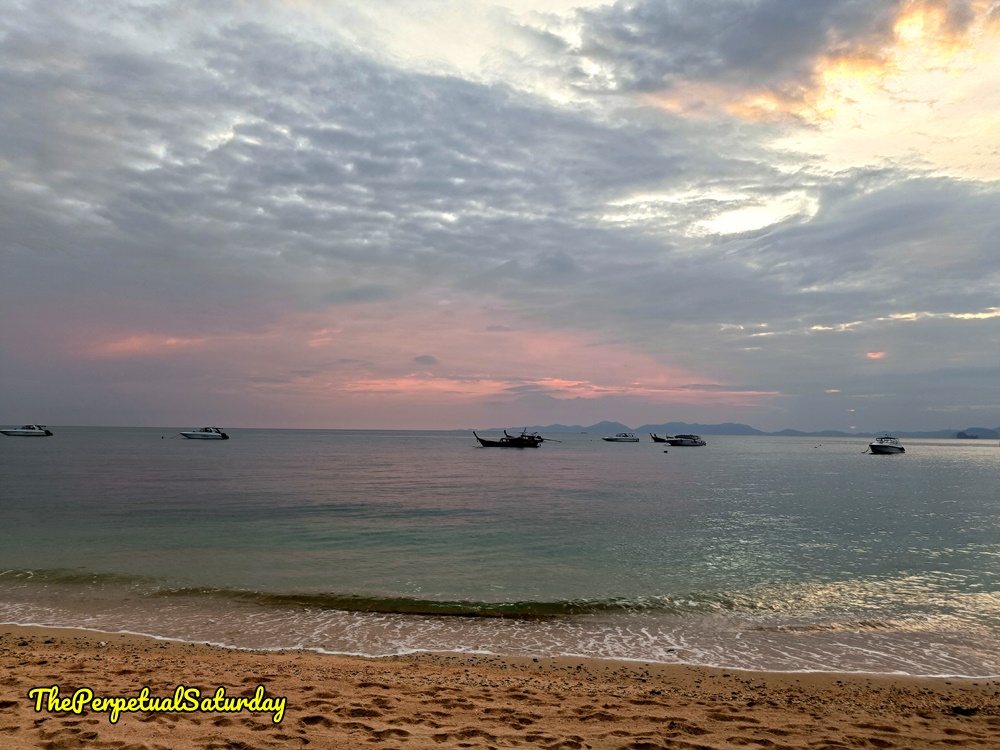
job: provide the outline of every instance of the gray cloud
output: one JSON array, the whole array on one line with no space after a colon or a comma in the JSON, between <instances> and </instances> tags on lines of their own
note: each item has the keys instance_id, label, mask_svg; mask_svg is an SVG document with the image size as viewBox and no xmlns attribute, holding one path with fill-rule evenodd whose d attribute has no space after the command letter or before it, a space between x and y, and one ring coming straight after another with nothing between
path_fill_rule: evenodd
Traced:
<instances>
[{"instance_id":1,"label":"gray cloud","mask_svg":"<svg viewBox=\"0 0 1000 750\"><path fill-rule=\"evenodd\" d=\"M274 386L335 368L375 366L363 352L289 363L287 374L196 371L206 349L185 349L159 362L62 362L54 352L71 349L80 333L132 326L169 337L268 332L279 318L335 306L377 307L432 290L482 297L530 321L619 343L719 380L690 390L775 390L799 400L799 411L763 413L767 428L823 426L819 419L841 417L825 388L861 395L880 392L882 379L865 352L886 350L903 416L925 397L952 415L961 403L944 382L963 382L965 404L992 404L990 425L1000 420L995 394L997 318L971 324L953 316L1000 305L997 184L958 180L889 164L840 172L787 166L796 156L769 150L770 125L718 121L695 123L595 98L588 106L563 106L507 86L380 63L337 39L323 45L275 27L239 4L199 8L189 17L170 3L125 11L115 4L43 7L28 3L0 17L0 192L3 334L8 398L44 404L46 392L65 390L64 377L96 394L104 383L171 382L176 375ZM888 37L898 2L626 2L581 14L583 43L572 49L550 34L539 70L560 70L580 90L657 91L681 81L769 87L788 96L808 85L818 56L879 45ZM715 235L697 228L733 208L727 193L758 203L791 191L808 195L817 209L744 234ZM702 193L641 218L608 220L622 201L645 194ZM511 388L527 409L557 407L535 396L560 390L527 384ZM602 83L580 72L583 59L598 60L613 75ZM617 396L601 403L638 414L649 405ZM600 411L576 400L559 402L558 410ZM953 28L969 23L958 3L950 5ZM32 366L48 357L54 366L39 379ZM506 320L487 329L499 335L515 328ZM112 407L114 399L103 393L88 402ZM415 363L436 366L438 358L422 354Z\"/></svg>"},{"instance_id":2,"label":"gray cloud","mask_svg":"<svg viewBox=\"0 0 1000 750\"><path fill-rule=\"evenodd\" d=\"M893 22L901 0L834 0L818 3L789 0L757 0L750 2L733 2L729 0L680 0L668 3L642 0L630 3L619 3L582 14L586 25L583 40L573 54L600 62L613 70L612 81L616 88L650 91L663 90L679 79L769 87L793 95L798 87L810 85L814 66L821 56L838 54L864 47L878 48L891 39ZM580 76L581 84L598 85L591 76Z\"/></svg>"}]
</instances>

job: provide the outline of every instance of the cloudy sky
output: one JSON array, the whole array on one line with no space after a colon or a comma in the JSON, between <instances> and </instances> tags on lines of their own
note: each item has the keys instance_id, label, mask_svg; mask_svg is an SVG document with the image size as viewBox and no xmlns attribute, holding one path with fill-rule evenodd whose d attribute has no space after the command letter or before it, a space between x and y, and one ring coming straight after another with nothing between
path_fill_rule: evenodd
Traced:
<instances>
[{"instance_id":1,"label":"cloudy sky","mask_svg":"<svg viewBox=\"0 0 1000 750\"><path fill-rule=\"evenodd\" d=\"M555 423L744 422L762 429L916 430L1000 425L1000 0L634 0L609 4L578 0L130 0L6 0L0 20L0 423L426 429Z\"/></svg>"}]
</instances>

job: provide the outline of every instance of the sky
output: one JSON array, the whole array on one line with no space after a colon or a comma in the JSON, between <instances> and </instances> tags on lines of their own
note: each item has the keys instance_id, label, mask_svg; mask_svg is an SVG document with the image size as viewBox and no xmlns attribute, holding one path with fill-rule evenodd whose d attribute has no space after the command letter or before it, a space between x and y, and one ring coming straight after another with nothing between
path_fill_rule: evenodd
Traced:
<instances>
[{"instance_id":1,"label":"sky","mask_svg":"<svg viewBox=\"0 0 1000 750\"><path fill-rule=\"evenodd\" d=\"M560 424L746 423L763 430L913 431L1000 425L1000 0L633 0L613 4L564 0L175 0L6 0L0 19L0 424L430 429Z\"/></svg>"}]
</instances>

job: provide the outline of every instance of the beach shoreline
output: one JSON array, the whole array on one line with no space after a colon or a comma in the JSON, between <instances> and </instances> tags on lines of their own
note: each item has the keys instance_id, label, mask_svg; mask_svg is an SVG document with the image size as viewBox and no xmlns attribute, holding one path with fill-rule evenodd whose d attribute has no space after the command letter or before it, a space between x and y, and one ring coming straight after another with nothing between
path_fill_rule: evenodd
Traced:
<instances>
[{"instance_id":1,"label":"beach shoreline","mask_svg":"<svg viewBox=\"0 0 1000 750\"><path fill-rule=\"evenodd\" d=\"M31 626L0 625L0 744L6 748L160 748L357 747L373 743L385 748L475 747L618 748L704 747L930 747L936 745L991 747L1000 735L1000 679L923 677L824 673L779 673L563 657L539 658L427 653L377 658L331 655L308 651L247 651L133 635Z\"/></svg>"}]
</instances>

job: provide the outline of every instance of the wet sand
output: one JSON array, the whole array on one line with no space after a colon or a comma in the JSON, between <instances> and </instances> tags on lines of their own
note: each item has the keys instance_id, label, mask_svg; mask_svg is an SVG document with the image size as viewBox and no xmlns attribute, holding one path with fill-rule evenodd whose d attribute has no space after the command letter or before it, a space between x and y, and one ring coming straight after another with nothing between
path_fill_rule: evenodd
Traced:
<instances>
[{"instance_id":1,"label":"wet sand","mask_svg":"<svg viewBox=\"0 0 1000 750\"><path fill-rule=\"evenodd\" d=\"M427 654L381 659L354 658L299 651L257 652L80 631L0 625L0 748L105 748L109 750L293 748L606 748L638 750L661 748L847 748L1000 747L1000 679L921 678L834 674L782 674L570 658L522 659Z\"/></svg>"}]
</instances>

